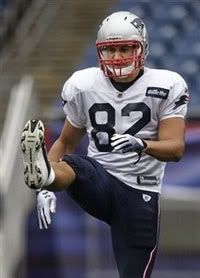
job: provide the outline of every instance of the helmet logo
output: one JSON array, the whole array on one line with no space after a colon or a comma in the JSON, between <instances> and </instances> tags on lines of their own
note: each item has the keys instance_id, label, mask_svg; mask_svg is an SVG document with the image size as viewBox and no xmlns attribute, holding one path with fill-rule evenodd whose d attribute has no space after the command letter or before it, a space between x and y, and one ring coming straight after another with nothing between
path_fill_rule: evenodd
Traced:
<instances>
[{"instance_id":1,"label":"helmet logo","mask_svg":"<svg viewBox=\"0 0 200 278\"><path fill-rule=\"evenodd\" d=\"M143 19L137 18L134 19L134 20L130 22L135 28L137 28L140 34L141 35L142 35L144 26L144 24L142 20Z\"/></svg>"}]
</instances>

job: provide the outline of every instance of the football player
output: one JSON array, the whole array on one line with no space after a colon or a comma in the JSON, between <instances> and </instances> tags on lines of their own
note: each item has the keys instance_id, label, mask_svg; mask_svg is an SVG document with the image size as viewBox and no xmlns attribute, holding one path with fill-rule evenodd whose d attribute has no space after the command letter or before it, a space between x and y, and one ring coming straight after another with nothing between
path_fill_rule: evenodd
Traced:
<instances>
[{"instance_id":1,"label":"football player","mask_svg":"<svg viewBox=\"0 0 200 278\"><path fill-rule=\"evenodd\" d=\"M100 67L87 68L76 72L65 82L61 95L66 119L61 133L50 150L47 157L44 140L44 126L40 120L31 120L26 124L22 136L22 148L24 160L24 171L25 183L32 189L44 189L50 191L66 190L70 195L85 211L110 225L114 252L119 272L121 278L146 278L151 276L158 244L160 207L160 195L165 166L167 161L179 161L184 153L184 144L185 120L188 98L187 86L184 80L178 73L166 70L147 68L144 64L149 51L149 45L147 31L142 19L130 12L122 11L112 14L104 19L98 31L96 45ZM72 154L86 132L89 138L88 155L84 156ZM44 219L40 213L43 209L38 212L42 224ZM43 190L37 195L42 199ZM49 195L48 200L52 200L53 195Z\"/></svg>"}]
</instances>

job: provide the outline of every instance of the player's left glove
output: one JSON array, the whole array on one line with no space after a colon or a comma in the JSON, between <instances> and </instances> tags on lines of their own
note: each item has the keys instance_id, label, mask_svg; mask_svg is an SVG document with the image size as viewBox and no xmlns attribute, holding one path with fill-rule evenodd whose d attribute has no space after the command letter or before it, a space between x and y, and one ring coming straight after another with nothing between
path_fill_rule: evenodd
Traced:
<instances>
[{"instance_id":1,"label":"player's left glove","mask_svg":"<svg viewBox=\"0 0 200 278\"><path fill-rule=\"evenodd\" d=\"M37 190L37 212L39 228L42 229L48 229L48 227L51 223L51 213L55 213L56 211L56 197L54 193L46 190Z\"/></svg>"},{"instance_id":2,"label":"player's left glove","mask_svg":"<svg viewBox=\"0 0 200 278\"><path fill-rule=\"evenodd\" d=\"M139 155L139 159L134 163L137 163L138 162L140 158L142 153L147 146L146 142L141 139L134 136L132 136L129 134L124 134L122 135L118 134L114 134L111 138L111 146L115 149L113 150L120 151L120 149L123 153L130 152L135 152Z\"/></svg>"}]
</instances>

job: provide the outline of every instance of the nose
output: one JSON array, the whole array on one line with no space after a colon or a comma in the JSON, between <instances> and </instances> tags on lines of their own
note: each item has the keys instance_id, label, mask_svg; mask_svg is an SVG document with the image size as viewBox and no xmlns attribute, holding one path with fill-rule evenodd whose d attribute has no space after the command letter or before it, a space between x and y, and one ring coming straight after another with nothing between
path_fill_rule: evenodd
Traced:
<instances>
[{"instance_id":1,"label":"nose","mask_svg":"<svg viewBox=\"0 0 200 278\"><path fill-rule=\"evenodd\" d=\"M122 54L119 50L115 50L114 54L113 52L113 57L114 59L118 59L122 58Z\"/></svg>"}]
</instances>

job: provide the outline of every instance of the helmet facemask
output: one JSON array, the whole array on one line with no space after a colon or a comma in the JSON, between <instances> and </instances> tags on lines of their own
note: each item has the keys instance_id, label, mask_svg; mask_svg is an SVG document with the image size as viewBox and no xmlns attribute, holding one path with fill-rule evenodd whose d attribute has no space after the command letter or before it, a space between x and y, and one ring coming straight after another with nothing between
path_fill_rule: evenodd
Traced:
<instances>
[{"instance_id":1,"label":"helmet facemask","mask_svg":"<svg viewBox=\"0 0 200 278\"><path fill-rule=\"evenodd\" d=\"M96 44L98 55L100 65L106 77L111 77L124 78L132 75L132 74L134 70L139 68L143 68L144 64L144 61L143 46L139 41L127 40L125 41L122 40L118 41L109 41L97 43ZM127 46L132 48L132 52L131 56L126 57L123 53L121 58L108 58L108 50L106 49L113 48L122 47L127 47Z\"/></svg>"},{"instance_id":2,"label":"helmet facemask","mask_svg":"<svg viewBox=\"0 0 200 278\"><path fill-rule=\"evenodd\" d=\"M99 28L97 35L96 46L98 54L99 63L101 68L106 76L110 77L123 78L128 77L134 75L134 71L144 67L144 61L148 54L148 36L146 28L144 23L141 18L132 13L128 11L119 11L121 12L116 12L105 18ZM124 52L119 50L125 47L132 47L134 51ZM111 55L112 51L107 56L109 48L113 48L117 49L112 52L115 52L119 55Z\"/></svg>"}]
</instances>

